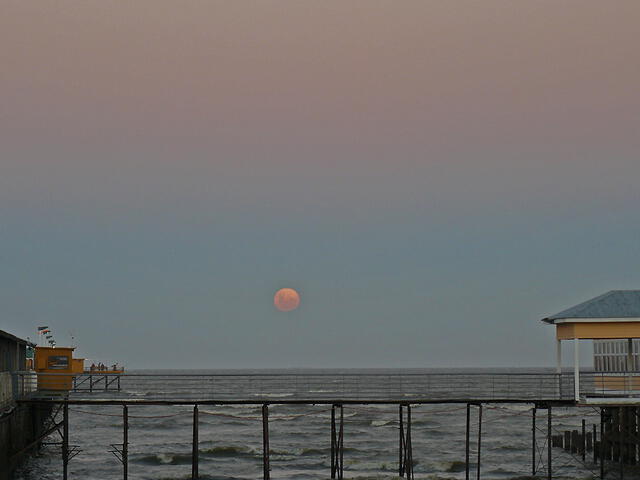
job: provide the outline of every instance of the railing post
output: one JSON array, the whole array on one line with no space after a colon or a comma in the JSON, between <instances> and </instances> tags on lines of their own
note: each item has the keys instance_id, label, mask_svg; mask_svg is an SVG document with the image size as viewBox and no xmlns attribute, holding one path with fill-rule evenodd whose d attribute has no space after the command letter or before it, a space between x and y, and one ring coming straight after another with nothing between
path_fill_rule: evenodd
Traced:
<instances>
[{"instance_id":1,"label":"railing post","mask_svg":"<svg viewBox=\"0 0 640 480\"><path fill-rule=\"evenodd\" d=\"M192 480L197 480L199 476L198 467L199 469L199 434L198 430L199 426L199 418L198 405L195 403L193 411L193 427L192 450Z\"/></svg>"}]
</instances>

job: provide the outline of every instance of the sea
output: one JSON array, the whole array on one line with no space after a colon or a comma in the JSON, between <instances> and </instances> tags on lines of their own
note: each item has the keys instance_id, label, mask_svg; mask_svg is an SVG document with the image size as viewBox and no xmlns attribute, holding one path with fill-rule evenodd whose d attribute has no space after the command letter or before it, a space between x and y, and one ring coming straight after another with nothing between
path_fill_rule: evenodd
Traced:
<instances>
[{"instance_id":1,"label":"sea","mask_svg":"<svg viewBox=\"0 0 640 480\"><path fill-rule=\"evenodd\" d=\"M321 391L314 381L305 382L305 375L316 377L319 371L299 371L281 370L284 379L271 394L262 387L259 398L269 398L270 475L272 479L322 480L331 478L331 405L278 405L281 400L295 397L330 396L331 392ZM263 479L262 413L260 405L201 406L199 410L199 478L209 480ZM141 405L129 407L129 449L128 478L151 480L191 479L193 406ZM546 478L546 410L537 410L536 445L532 444L532 404L483 404L480 438L480 478L510 480L532 478L534 463L537 477ZM400 429L398 406L370 404L366 405L344 405L344 477L351 479L398 479ZM412 406L411 437L414 479L461 480L465 478L466 404L443 403ZM96 480L119 479L123 477L123 467L112 451L122 443L123 428L122 407L107 405L70 405L70 444L76 454L69 462L69 479ZM23 464L15 476L16 480L58 480L62 478L61 446L55 433L40 450ZM553 478L580 479L599 478L599 466L594 464L591 452L585 459L558 448L552 448ZM186 380L147 384L141 381L129 385L129 394L142 398L163 393L169 398L179 396L194 385L188 374L220 374L220 370L183 371ZM589 432L599 422L599 411L592 408L554 408L552 432L556 434L580 428L584 418ZM477 478L479 409L471 407L471 437L470 448L471 478ZM235 390L247 396L247 376L261 371L247 370L226 378L225 393L232 399ZM364 383L373 370L322 370L326 374L361 376ZM391 378L407 371L385 369L384 373ZM146 374L158 371L138 371L129 373Z\"/></svg>"}]
</instances>

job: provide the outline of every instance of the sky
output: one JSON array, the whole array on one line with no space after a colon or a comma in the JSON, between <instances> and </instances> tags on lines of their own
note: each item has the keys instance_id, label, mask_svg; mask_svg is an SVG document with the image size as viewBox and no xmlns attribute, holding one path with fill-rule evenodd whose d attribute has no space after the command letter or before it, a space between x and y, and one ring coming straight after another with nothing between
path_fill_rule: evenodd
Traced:
<instances>
[{"instance_id":1,"label":"sky","mask_svg":"<svg viewBox=\"0 0 640 480\"><path fill-rule=\"evenodd\" d=\"M515 2L508 0L458 1L208 1L0 0L0 329L34 339L37 325L49 325L61 346L74 336L80 356L135 368L382 367L547 366L555 363L554 331L539 319L609 290L640 288L640 65L639 2L586 0ZM284 286L300 291L300 308L286 313L273 308L273 294Z\"/></svg>"}]
</instances>

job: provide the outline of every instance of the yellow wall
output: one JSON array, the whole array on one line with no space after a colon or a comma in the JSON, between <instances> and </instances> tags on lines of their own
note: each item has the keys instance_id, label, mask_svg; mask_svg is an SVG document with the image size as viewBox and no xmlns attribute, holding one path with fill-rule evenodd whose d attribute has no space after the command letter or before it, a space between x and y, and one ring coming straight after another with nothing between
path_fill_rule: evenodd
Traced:
<instances>
[{"instance_id":1,"label":"yellow wall","mask_svg":"<svg viewBox=\"0 0 640 480\"><path fill-rule=\"evenodd\" d=\"M73 359L72 360L72 368L74 373L83 373L84 369L84 358L75 358Z\"/></svg>"},{"instance_id":2,"label":"yellow wall","mask_svg":"<svg viewBox=\"0 0 640 480\"><path fill-rule=\"evenodd\" d=\"M591 323L571 323L557 324L556 333L557 339L564 340L577 338L582 339L611 339L640 338L640 322L593 322Z\"/></svg>"}]
</instances>

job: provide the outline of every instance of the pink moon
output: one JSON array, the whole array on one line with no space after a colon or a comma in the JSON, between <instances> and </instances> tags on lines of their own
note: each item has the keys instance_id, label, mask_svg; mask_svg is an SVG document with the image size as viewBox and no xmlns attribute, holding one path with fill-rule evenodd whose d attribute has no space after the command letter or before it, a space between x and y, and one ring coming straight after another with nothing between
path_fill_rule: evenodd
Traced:
<instances>
[{"instance_id":1,"label":"pink moon","mask_svg":"<svg viewBox=\"0 0 640 480\"><path fill-rule=\"evenodd\" d=\"M275 293L274 298L274 306L280 311L286 312L294 310L299 307L300 301L300 297L299 293L295 290L291 288L282 288Z\"/></svg>"}]
</instances>

